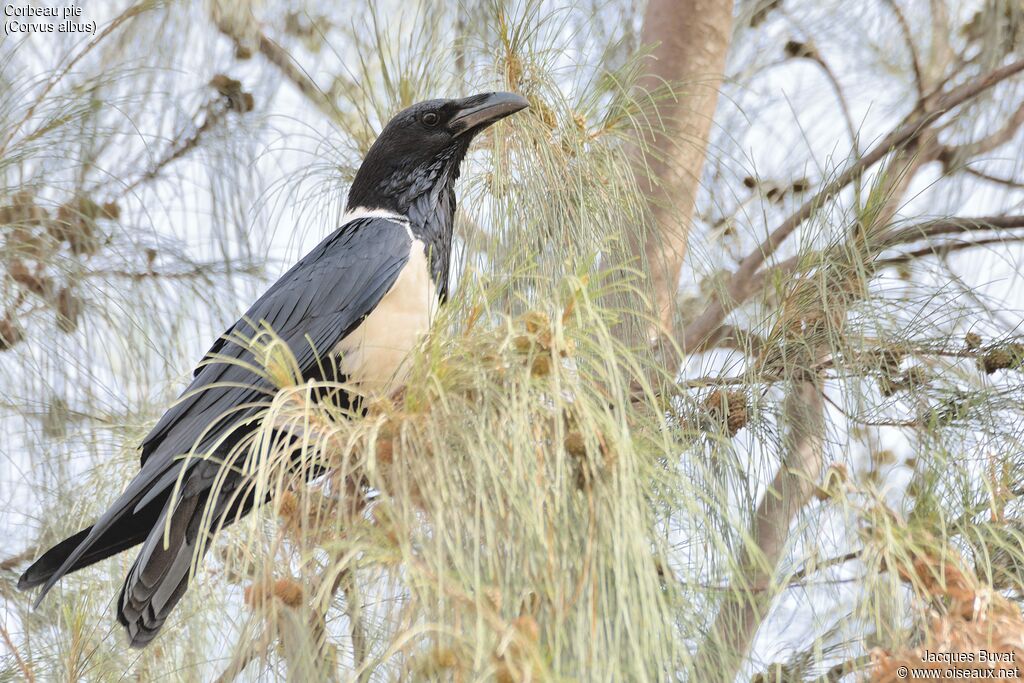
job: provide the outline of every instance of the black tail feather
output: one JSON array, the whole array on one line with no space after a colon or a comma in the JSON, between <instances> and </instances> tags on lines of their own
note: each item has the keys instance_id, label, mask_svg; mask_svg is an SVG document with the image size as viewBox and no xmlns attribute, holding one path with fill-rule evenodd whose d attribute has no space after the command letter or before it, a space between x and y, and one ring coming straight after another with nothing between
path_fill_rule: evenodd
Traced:
<instances>
[{"instance_id":1,"label":"black tail feather","mask_svg":"<svg viewBox=\"0 0 1024 683\"><path fill-rule=\"evenodd\" d=\"M83 554L71 566L61 573L61 576L77 571L141 543L146 538L163 506L163 501L159 500L144 508L137 513L122 519L97 538ZM19 579L18 588L23 591L47 583L60 568L66 559L76 551L92 530L90 526L65 539L48 550L29 567L24 572Z\"/></svg>"},{"instance_id":2,"label":"black tail feather","mask_svg":"<svg viewBox=\"0 0 1024 683\"><path fill-rule=\"evenodd\" d=\"M139 510L134 509L146 493L126 491L115 505L93 525L76 533L50 549L24 572L18 584L22 590L44 585L36 604L61 577L141 543L142 547L124 583L118 602L117 618L127 630L132 647L143 647L154 638L187 589L193 562L198 562L197 548L204 552L213 532L248 514L256 504L255 492L248 487L249 480L236 474L229 475L214 488L214 482L221 469L220 460L199 460L183 477L179 486L170 486ZM324 473L323 467L313 467L307 475L311 479ZM210 528L204 529L203 517L208 511ZM268 491L261 499L265 501L271 499Z\"/></svg>"},{"instance_id":3,"label":"black tail feather","mask_svg":"<svg viewBox=\"0 0 1024 683\"><path fill-rule=\"evenodd\" d=\"M172 500L167 505L168 509L158 519L127 576L119 598L118 619L127 629L132 647L143 647L153 639L187 588L189 576L197 545L206 496L199 495ZM166 518L170 514L169 525Z\"/></svg>"}]
</instances>

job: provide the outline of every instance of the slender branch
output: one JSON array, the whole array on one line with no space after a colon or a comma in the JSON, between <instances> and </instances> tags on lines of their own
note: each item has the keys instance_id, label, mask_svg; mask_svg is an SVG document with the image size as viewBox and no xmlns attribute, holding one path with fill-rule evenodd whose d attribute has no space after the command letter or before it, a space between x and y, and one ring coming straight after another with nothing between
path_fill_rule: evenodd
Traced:
<instances>
[{"instance_id":1,"label":"slender branch","mask_svg":"<svg viewBox=\"0 0 1024 683\"><path fill-rule=\"evenodd\" d=\"M0 158L3 156L12 140L20 128L32 118L40 104L44 102L46 98L56 85L90 52L122 24L156 5L152 0L146 0L128 8L116 17L58 71L52 75L43 89L19 120L10 128L3 142L0 146ZM35 139L48 126L44 126L30 133L24 140Z\"/></svg>"},{"instance_id":2,"label":"slender branch","mask_svg":"<svg viewBox=\"0 0 1024 683\"><path fill-rule=\"evenodd\" d=\"M186 138L182 140L176 139L175 143L170 147L162 158L157 161L148 169L134 180L120 188L116 196L121 197L126 196L142 184L154 179L167 167L199 147L200 142L204 135L211 130L225 119L228 109L222 102L222 97L207 103L203 108L205 115L202 123Z\"/></svg>"},{"instance_id":3,"label":"slender branch","mask_svg":"<svg viewBox=\"0 0 1024 683\"><path fill-rule=\"evenodd\" d=\"M1008 230L1024 228L1024 215L981 217L958 217L925 221L891 232L880 240L879 248L889 248L921 241L932 237L951 234ZM769 279L787 278L804 269L800 264L808 264L807 270L811 270L826 261L826 251L821 251L790 257L758 272L750 281L751 291L760 291ZM962 242L934 245L894 257L874 261L873 266L880 267L898 264L917 257L943 253L947 251L957 251L974 246L982 246L1008 240L1019 241L1019 236L1004 236L999 238L978 239L972 242ZM721 344L721 338L731 327L723 326L710 344Z\"/></svg>"},{"instance_id":4,"label":"slender branch","mask_svg":"<svg viewBox=\"0 0 1024 683\"><path fill-rule=\"evenodd\" d=\"M828 559L813 566L804 566L790 577L789 584L794 584L798 583L811 574L816 573L824 569L835 567L860 558L863 551L859 550L849 552L839 556Z\"/></svg>"},{"instance_id":5,"label":"slender branch","mask_svg":"<svg viewBox=\"0 0 1024 683\"><path fill-rule=\"evenodd\" d=\"M12 653L15 659L17 665L25 679L29 683L34 683L35 679L32 670L22 658L18 650L15 646L7 630L0 623L0 634L8 648Z\"/></svg>"},{"instance_id":6,"label":"slender branch","mask_svg":"<svg viewBox=\"0 0 1024 683\"><path fill-rule=\"evenodd\" d=\"M295 86L297 90L331 121L337 121L340 117L341 112L333 101L297 63L284 48L257 28L253 28L256 38L258 50L287 79ZM216 20L217 28L237 45L243 45L243 38L229 21Z\"/></svg>"},{"instance_id":7,"label":"slender branch","mask_svg":"<svg viewBox=\"0 0 1024 683\"><path fill-rule=\"evenodd\" d=\"M243 648L236 650L227 668L215 679L213 683L232 683L252 662L266 657L270 645L270 641L265 634L249 641Z\"/></svg>"},{"instance_id":8,"label":"slender branch","mask_svg":"<svg viewBox=\"0 0 1024 683\"><path fill-rule=\"evenodd\" d=\"M970 100L1001 82L1024 70L1024 59L1020 59L955 88L936 99L931 109L913 116L890 132L871 150L825 186L812 198L803 204L742 260L738 268L728 282L724 295L714 297L702 314L687 327L683 343L684 350L691 352L702 349L716 337L717 329L728 314L745 301L754 291L751 284L758 270L769 256L774 253L783 242L827 200L838 193L862 173L896 149L902 148L923 136L929 127L952 109Z\"/></svg>"},{"instance_id":9,"label":"slender branch","mask_svg":"<svg viewBox=\"0 0 1024 683\"><path fill-rule=\"evenodd\" d=\"M99 269L93 270L85 274L82 278L121 278L133 280L157 279L178 280L203 279L218 275L235 274L258 276L265 274L266 270L265 264L255 263L241 263L236 267L230 267L222 262L199 262L184 270L170 271L150 269L152 270Z\"/></svg>"},{"instance_id":10,"label":"slender branch","mask_svg":"<svg viewBox=\"0 0 1024 683\"><path fill-rule=\"evenodd\" d=\"M1010 142L1024 123L1024 102L1022 102L1006 121L1003 126L981 139L968 143L944 148L939 159L948 167L956 164L959 159L972 159L982 154L986 154Z\"/></svg>"},{"instance_id":11,"label":"slender branch","mask_svg":"<svg viewBox=\"0 0 1024 683\"><path fill-rule=\"evenodd\" d=\"M976 169L972 167L964 167L962 170L967 173L985 181L1005 186L1014 189L1024 189L1024 181L1020 181L1009 178L1004 178L992 175Z\"/></svg>"},{"instance_id":12,"label":"slender branch","mask_svg":"<svg viewBox=\"0 0 1024 683\"><path fill-rule=\"evenodd\" d=\"M765 340L761 337L745 329L734 326L723 326L721 335L717 340L715 346L719 348L726 348L756 354L760 352L765 345Z\"/></svg>"},{"instance_id":13,"label":"slender branch","mask_svg":"<svg viewBox=\"0 0 1024 683\"><path fill-rule=\"evenodd\" d=\"M789 539L791 522L811 498L824 461L824 402L818 381L813 378L795 382L787 394L783 407L787 430L784 440L785 452L781 466L757 507L746 544L735 573L734 588L724 599L710 631L698 651L695 663L696 680L734 680L757 631L778 589L761 591L751 589L769 585Z\"/></svg>"},{"instance_id":14,"label":"slender branch","mask_svg":"<svg viewBox=\"0 0 1024 683\"><path fill-rule=\"evenodd\" d=\"M1024 235L1014 235L967 241L951 242L927 246L885 259L876 260L873 265L878 268L904 264L922 258L933 256L941 257L952 253L985 246L998 245L1004 245L1010 242L1019 242L1024 241Z\"/></svg>"},{"instance_id":15,"label":"slender branch","mask_svg":"<svg viewBox=\"0 0 1024 683\"><path fill-rule=\"evenodd\" d=\"M834 72L818 51L814 50L807 58L818 66L824 74L834 92L850 139L854 155L858 153L857 145L858 141L856 129L849 105L844 92Z\"/></svg>"},{"instance_id":16,"label":"slender branch","mask_svg":"<svg viewBox=\"0 0 1024 683\"><path fill-rule=\"evenodd\" d=\"M958 217L926 221L904 228L891 231L888 235L881 238L881 242L887 247L914 242L943 235L1024 228L1024 215L1000 215L996 216L970 217Z\"/></svg>"},{"instance_id":17,"label":"slender branch","mask_svg":"<svg viewBox=\"0 0 1024 683\"><path fill-rule=\"evenodd\" d=\"M915 43L913 39L913 33L907 20L905 15L895 0L885 0L885 4L889 6L895 16L905 42L907 46L914 75L915 85L919 98L924 98L924 84L920 62Z\"/></svg>"}]
</instances>

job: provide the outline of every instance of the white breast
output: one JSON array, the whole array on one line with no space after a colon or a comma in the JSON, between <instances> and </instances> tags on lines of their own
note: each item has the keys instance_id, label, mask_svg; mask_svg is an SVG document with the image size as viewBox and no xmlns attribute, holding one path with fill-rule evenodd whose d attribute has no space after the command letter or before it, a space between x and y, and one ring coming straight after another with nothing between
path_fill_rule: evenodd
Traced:
<instances>
[{"instance_id":1,"label":"white breast","mask_svg":"<svg viewBox=\"0 0 1024 683\"><path fill-rule=\"evenodd\" d=\"M394 391L404 386L410 367L410 353L429 328L437 307L436 289L432 281L423 243L419 240L413 240L409 259L393 286L361 324L335 347L334 353L339 356L339 368L351 382L359 384L366 394L378 394Z\"/></svg>"}]
</instances>

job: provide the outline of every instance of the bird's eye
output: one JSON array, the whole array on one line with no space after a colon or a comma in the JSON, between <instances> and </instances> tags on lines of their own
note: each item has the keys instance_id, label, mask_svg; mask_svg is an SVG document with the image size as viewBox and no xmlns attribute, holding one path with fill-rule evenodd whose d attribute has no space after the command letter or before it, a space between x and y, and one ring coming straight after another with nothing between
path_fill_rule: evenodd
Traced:
<instances>
[{"instance_id":1,"label":"bird's eye","mask_svg":"<svg viewBox=\"0 0 1024 683\"><path fill-rule=\"evenodd\" d=\"M427 112L423 114L421 119L424 124L431 127L436 125L439 121L439 117L437 113L433 112Z\"/></svg>"}]
</instances>

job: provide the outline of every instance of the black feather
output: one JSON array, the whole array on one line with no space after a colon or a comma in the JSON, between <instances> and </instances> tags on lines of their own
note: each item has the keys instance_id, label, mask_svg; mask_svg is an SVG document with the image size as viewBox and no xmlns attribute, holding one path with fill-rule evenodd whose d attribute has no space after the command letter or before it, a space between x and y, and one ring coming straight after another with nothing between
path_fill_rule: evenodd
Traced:
<instances>
[{"instance_id":1,"label":"black feather","mask_svg":"<svg viewBox=\"0 0 1024 683\"><path fill-rule=\"evenodd\" d=\"M141 568L162 567L172 556L152 549L164 532L163 515L171 513L173 525L202 513L188 507L198 505L213 479L195 478L191 470L204 459L179 457L190 452L204 453L230 431L231 438L219 445L219 452L225 453L246 434L235 426L240 418L255 414L274 391L267 381L240 365L222 359L255 362L247 348L221 338L208 353L222 358L202 366L175 405L165 414L142 443L142 470L114 503L91 527L58 544L27 569L19 583L24 588L43 585L36 605L62 576L145 540ZM343 225L289 270L227 331L250 337L257 331L252 327L264 321L288 344L305 376L318 374L322 358L372 310L397 279L408 258L412 242L404 224L383 218L360 218ZM174 510L165 510L178 479L198 490L190 501L174 501ZM305 316L293 315L299 299L310 298ZM133 572L125 586L137 579L144 583L153 577ZM130 610L144 593L128 592ZM168 608L173 605L173 592L160 594ZM181 582L177 566L165 581ZM184 551L193 546L183 542L179 549Z\"/></svg>"}]
</instances>

